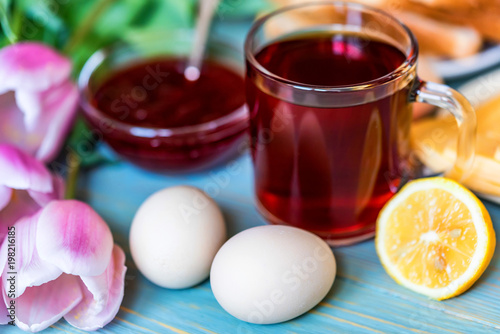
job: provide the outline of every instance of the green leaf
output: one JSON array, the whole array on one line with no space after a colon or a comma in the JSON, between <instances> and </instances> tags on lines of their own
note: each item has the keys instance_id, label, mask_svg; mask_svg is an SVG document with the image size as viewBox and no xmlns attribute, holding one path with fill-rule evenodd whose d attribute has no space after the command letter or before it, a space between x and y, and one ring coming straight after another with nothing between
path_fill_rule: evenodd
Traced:
<instances>
[{"instance_id":1,"label":"green leaf","mask_svg":"<svg viewBox=\"0 0 500 334\"><path fill-rule=\"evenodd\" d=\"M132 43L141 41L143 39L148 39L154 36L161 40L162 34L175 30L192 28L194 26L196 1L194 0L185 0L181 1L175 0L150 0L148 8L144 9L139 19L134 21L132 25L122 34L122 38L128 42Z\"/></svg>"},{"instance_id":2,"label":"green leaf","mask_svg":"<svg viewBox=\"0 0 500 334\"><path fill-rule=\"evenodd\" d=\"M59 11L62 5L55 1L27 0L16 0L15 5L16 11L23 14L24 18L22 18L16 22L17 29L19 29L19 38L23 40L31 40L35 39L58 48L64 43L63 39L67 37L67 28L59 15Z\"/></svg>"},{"instance_id":3,"label":"green leaf","mask_svg":"<svg viewBox=\"0 0 500 334\"><path fill-rule=\"evenodd\" d=\"M15 33L13 31L11 27L11 24L9 15L9 11L11 3L11 1L9 0L0 0L0 24L5 37L11 42L9 43L14 43L17 41L17 37Z\"/></svg>"},{"instance_id":4,"label":"green leaf","mask_svg":"<svg viewBox=\"0 0 500 334\"><path fill-rule=\"evenodd\" d=\"M194 23L194 13L196 6L196 2L192 0L185 0L181 1L175 0L156 0L158 7L147 24L149 28L169 29L180 28L185 28L192 27Z\"/></svg>"},{"instance_id":5,"label":"green leaf","mask_svg":"<svg viewBox=\"0 0 500 334\"><path fill-rule=\"evenodd\" d=\"M131 22L134 21L145 6L146 2L133 0L123 0L119 1L107 0L74 0L71 5L64 9L64 18L67 25L70 29L72 33L71 39L66 46L65 50L73 60L75 65L74 72L79 71L88 57L93 53L104 46L119 40L126 30L131 26Z\"/></svg>"},{"instance_id":6,"label":"green leaf","mask_svg":"<svg viewBox=\"0 0 500 334\"><path fill-rule=\"evenodd\" d=\"M0 0L0 7L1 7L7 10L9 7L10 9L11 0Z\"/></svg>"},{"instance_id":7,"label":"green leaf","mask_svg":"<svg viewBox=\"0 0 500 334\"><path fill-rule=\"evenodd\" d=\"M141 13L142 8L145 7L146 2L143 1L123 0L121 1L115 1L99 19L95 22L94 31L98 36L112 36L118 39L123 32L123 31L129 27L131 23L136 19L138 14Z\"/></svg>"}]
</instances>

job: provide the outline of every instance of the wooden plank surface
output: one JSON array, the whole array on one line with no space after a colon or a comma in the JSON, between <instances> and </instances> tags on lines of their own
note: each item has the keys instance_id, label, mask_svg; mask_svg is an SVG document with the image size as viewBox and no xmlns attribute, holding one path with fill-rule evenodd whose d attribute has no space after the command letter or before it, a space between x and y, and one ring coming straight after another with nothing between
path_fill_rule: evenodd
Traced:
<instances>
[{"instance_id":1,"label":"wooden plank surface","mask_svg":"<svg viewBox=\"0 0 500 334\"><path fill-rule=\"evenodd\" d=\"M335 283L325 300L310 312L292 321L275 325L253 325L242 322L227 314L217 303L207 281L191 289L171 290L160 288L147 281L135 268L130 256L128 244L128 232L133 215L143 200L156 190L173 185L188 184L207 189L219 189L214 198L223 210L230 234L264 223L254 208L252 168L249 156L245 155L237 160L241 168L239 173L231 177L227 185L217 186L213 176L226 171L224 166L210 172L193 175L168 176L149 173L124 163L102 167L85 174L81 181L82 185L79 197L89 203L101 214L111 227L116 242L126 250L128 269L124 302L115 320L99 332L106 333L290 333L490 333L500 331L500 259L497 251L492 263L478 283L462 296L441 302L433 301L400 287L385 273L376 256L373 241L369 241L353 246L334 249L338 265L338 273ZM50 333L64 332L81 333L62 320L46 331ZM500 226L500 208L496 205L486 202L487 207L493 218L498 233ZM17 333L21 331L9 326L0 327L1 333Z\"/></svg>"}]
</instances>

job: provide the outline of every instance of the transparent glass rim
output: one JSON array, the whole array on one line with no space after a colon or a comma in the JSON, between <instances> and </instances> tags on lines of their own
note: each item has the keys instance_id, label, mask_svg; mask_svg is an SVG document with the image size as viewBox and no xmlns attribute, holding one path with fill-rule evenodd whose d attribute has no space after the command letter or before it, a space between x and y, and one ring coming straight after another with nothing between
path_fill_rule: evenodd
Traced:
<instances>
[{"instance_id":1,"label":"transparent glass rim","mask_svg":"<svg viewBox=\"0 0 500 334\"><path fill-rule=\"evenodd\" d=\"M227 131L227 126L232 127L247 121L249 117L247 108L245 103L230 113L214 120L200 124L178 127L167 128L140 126L129 124L108 116L90 103L92 96L90 89L90 82L93 74L96 70L112 53L122 51L132 50L135 44L115 44L110 46L100 49L93 53L85 63L78 76L77 83L80 96L80 104L84 114L103 124L111 125L113 129L125 132L137 137L153 138L164 137L170 137L178 135L187 135L210 132L215 132L222 127ZM218 38L210 38L209 43L222 48L239 55L243 56L242 52L237 47ZM186 38L192 38L192 31L188 30L181 30L161 37L164 38L182 38L184 42ZM139 46L153 45L155 43L150 40L136 44ZM149 59L145 56L144 60ZM157 43L162 41L154 41Z\"/></svg>"},{"instance_id":2,"label":"transparent glass rim","mask_svg":"<svg viewBox=\"0 0 500 334\"><path fill-rule=\"evenodd\" d=\"M390 84L410 73L415 66L418 55L418 44L416 38L408 27L402 22L390 14L382 10L369 6L357 3L338 1L316 1L286 6L276 10L256 20L252 26L247 36L244 47L245 57L252 67L262 75L279 83L290 87L296 89L308 91L315 90L322 92L355 92L363 91ZM268 70L258 62L253 51L255 36L260 28L268 21L276 16L298 9L325 5L330 5L336 7L342 7L368 13L373 13L386 18L402 28L406 33L410 41L409 49L405 54L405 61L397 68L391 72L385 75L375 79L357 84L332 86L316 85L312 85L289 80L273 73Z\"/></svg>"}]
</instances>

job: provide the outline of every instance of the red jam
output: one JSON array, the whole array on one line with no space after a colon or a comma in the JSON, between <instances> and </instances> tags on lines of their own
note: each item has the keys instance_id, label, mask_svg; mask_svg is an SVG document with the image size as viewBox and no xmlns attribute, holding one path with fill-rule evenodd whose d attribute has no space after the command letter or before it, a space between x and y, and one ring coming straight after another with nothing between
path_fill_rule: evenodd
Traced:
<instances>
[{"instance_id":1,"label":"red jam","mask_svg":"<svg viewBox=\"0 0 500 334\"><path fill-rule=\"evenodd\" d=\"M195 81L185 80L184 73L186 58L159 58L127 67L112 73L95 91L92 105L111 120L140 128L136 131L121 131L115 127L109 134L104 133L104 138L113 149L136 164L149 169L160 170L175 170L182 171L203 168L225 159L241 146L242 138L247 126L246 119L228 123L221 122L220 118L228 115L243 107L245 102L245 90L243 77L217 62L211 61L204 62L199 79ZM155 135L150 129L172 129L173 135ZM202 130L193 132L191 127L210 123L214 123Z\"/></svg>"}]
</instances>

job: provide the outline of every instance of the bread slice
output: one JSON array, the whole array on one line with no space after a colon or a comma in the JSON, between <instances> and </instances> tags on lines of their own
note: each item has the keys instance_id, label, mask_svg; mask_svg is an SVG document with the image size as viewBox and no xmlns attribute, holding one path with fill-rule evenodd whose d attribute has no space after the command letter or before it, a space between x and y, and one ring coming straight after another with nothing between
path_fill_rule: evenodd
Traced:
<instances>
[{"instance_id":1,"label":"bread slice","mask_svg":"<svg viewBox=\"0 0 500 334\"><path fill-rule=\"evenodd\" d=\"M500 42L500 0L480 0L481 2L478 8L470 8L465 10L462 8L451 8L447 10L430 8L419 4L411 5L411 11L434 19L439 21L448 22L452 24L461 25L471 27L478 31L485 39Z\"/></svg>"},{"instance_id":2,"label":"bread slice","mask_svg":"<svg viewBox=\"0 0 500 334\"><path fill-rule=\"evenodd\" d=\"M441 9L452 10L452 11L468 9L476 8L480 7L485 0L411 0L412 2L420 4L429 7L433 9Z\"/></svg>"},{"instance_id":3,"label":"bread slice","mask_svg":"<svg viewBox=\"0 0 500 334\"><path fill-rule=\"evenodd\" d=\"M434 14L436 17L447 20L454 23L467 25L472 27L481 33L485 39L493 41L500 42L500 6L486 9L476 10L471 11L462 15L454 15L451 13L439 13Z\"/></svg>"},{"instance_id":4,"label":"bread slice","mask_svg":"<svg viewBox=\"0 0 500 334\"><path fill-rule=\"evenodd\" d=\"M470 27L444 22L412 12L406 11L399 11L394 14L409 27L415 35L423 52L454 58L464 57L472 55L479 51L482 45L483 40L481 34L476 30Z\"/></svg>"},{"instance_id":5,"label":"bread slice","mask_svg":"<svg viewBox=\"0 0 500 334\"><path fill-rule=\"evenodd\" d=\"M496 7L489 10L479 11L474 12L470 15L466 15L462 18L464 23L472 26L480 32L485 38L493 41L500 42L500 7Z\"/></svg>"}]
</instances>

